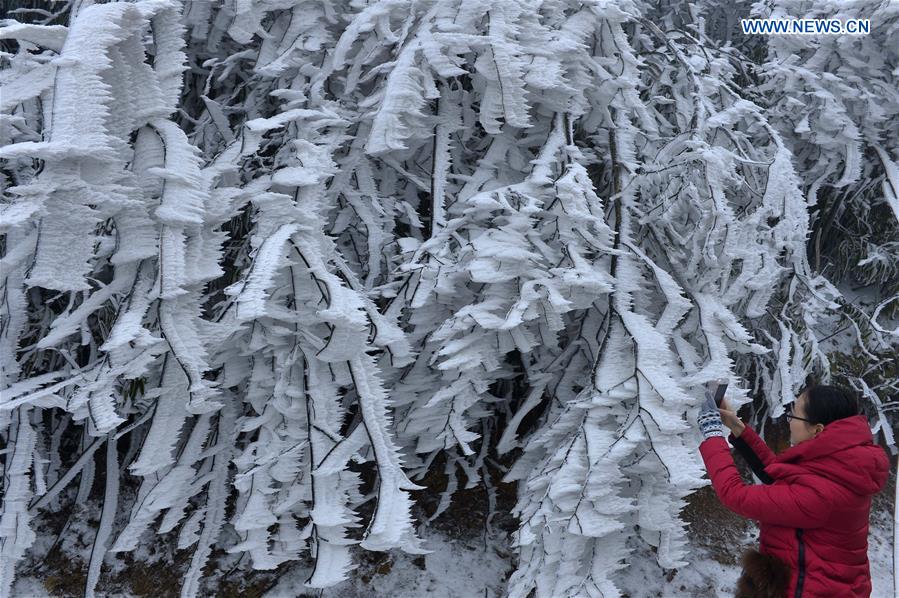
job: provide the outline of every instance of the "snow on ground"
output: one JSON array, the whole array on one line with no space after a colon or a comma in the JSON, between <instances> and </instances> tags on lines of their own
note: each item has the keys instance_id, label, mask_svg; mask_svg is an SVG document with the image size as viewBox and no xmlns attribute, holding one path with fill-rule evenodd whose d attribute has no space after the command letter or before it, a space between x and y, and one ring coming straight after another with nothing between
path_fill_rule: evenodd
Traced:
<instances>
[{"instance_id":1,"label":"snow on ground","mask_svg":"<svg viewBox=\"0 0 899 598\"><path fill-rule=\"evenodd\" d=\"M48 595L47 589L40 580L30 577L17 578L14 583L11 596L13 598L35 598Z\"/></svg>"},{"instance_id":2,"label":"snow on ground","mask_svg":"<svg viewBox=\"0 0 899 598\"><path fill-rule=\"evenodd\" d=\"M322 598L497 598L505 595L506 582L513 569L508 534L497 527L491 535L483 534L483 528L459 526L439 531L433 528L419 532L431 554L419 556L399 552L379 553L359 551L360 564L350 580L320 592L302 585L310 571L303 563L294 563L276 582L259 585L249 584L255 575L268 572L242 572L248 583L237 595L230 586L227 594L251 598L298 598L304 596ZM629 566L617 574L616 579L625 596L632 598L730 598L740 573L738 558L745 548L757 546L758 528L725 510L709 490L704 489L705 496L698 494L692 499L689 564L676 570L661 570L650 550L644 547L635 550L628 559ZM892 494L891 487L875 498L869 538L869 555L873 585L872 598L888 598L893 595L892 528ZM50 596L81 596L74 592L77 582L68 587L51 577L72 575L75 571L58 571L59 562L54 562L49 571L20 577L14 585L12 598L42 598ZM87 558L82 540L93 534L82 512L65 540L65 552L76 560ZM110 591L109 578L104 575L100 598L127 598L152 595L142 591ZM118 559L106 559L114 571L124 573L117 580L137 589L141 584ZM172 585L155 594L154 598L177 596L177 572L170 581ZM221 561L212 576L218 579L233 563ZM226 588L213 580L204 596L217 596L215 588ZM155 552L142 555L143 562L166 556ZM454 514L454 521L466 516L465 512ZM44 581L57 590L51 593ZM479 519L475 513L467 513L472 519ZM888 484L894 485L896 479L892 476ZM140 550L147 551L151 547L142 545ZM264 594L259 587L269 588Z\"/></svg>"},{"instance_id":3,"label":"snow on ground","mask_svg":"<svg viewBox=\"0 0 899 598\"><path fill-rule=\"evenodd\" d=\"M661 597L666 598L682 597L686 596L715 598L732 596L740 570L736 565L722 564L713 559L706 549L696 549L691 558L691 562L685 567L666 573L657 564L650 554L634 554L629 560L630 565L619 578L619 586L626 595L635 598Z\"/></svg>"},{"instance_id":4,"label":"snow on ground","mask_svg":"<svg viewBox=\"0 0 899 598\"><path fill-rule=\"evenodd\" d=\"M871 565L872 587L872 598L884 598L891 597L896 598L894 591L894 577L898 563L894 566L893 559L893 535L891 515L888 511L880 511L872 515L872 526L869 535L869 561Z\"/></svg>"},{"instance_id":5,"label":"snow on ground","mask_svg":"<svg viewBox=\"0 0 899 598\"><path fill-rule=\"evenodd\" d=\"M355 580L322 591L321 598L416 598L426 596L436 598L491 598L505 596L505 579L511 568L511 561L498 554L504 551L498 538L491 539L486 548L482 541L453 539L439 534L426 535L426 546L434 552L417 565L414 556L397 553L361 567ZM718 562L715 552L704 546L695 545L691 549L690 564L674 571L663 571L649 552L634 552L628 560L630 566L622 571L617 580L624 594L633 598L728 598L733 596L740 570L739 565ZM873 584L872 598L886 598L893 596L892 533L890 513L882 512L875 515L871 530L869 551ZM266 594L264 598L294 598L309 570L297 568L282 577L277 586ZM742 545L731 547L735 552L757 545L757 528L751 525L744 535Z\"/></svg>"},{"instance_id":6,"label":"snow on ground","mask_svg":"<svg viewBox=\"0 0 899 598\"><path fill-rule=\"evenodd\" d=\"M628 560L630 566L622 572L616 581L626 596L634 598L665 598L686 597L721 598L733 596L736 583L741 571L739 565L735 564L738 557L746 547L755 545L758 532L757 526L749 524L737 540L722 545L718 539L702 538L693 538L689 548L688 564L676 570L665 570L660 567L652 554L648 552L635 552Z\"/></svg>"},{"instance_id":7,"label":"snow on ground","mask_svg":"<svg viewBox=\"0 0 899 598\"><path fill-rule=\"evenodd\" d=\"M398 552L383 553L383 558L362 564L353 579L322 591L319 598L358 598L369 597L416 598L424 596L436 598L470 598L479 597L492 598L504 595L505 580L510 572L510 562L495 537L486 543L480 539L463 540L450 538L443 535L424 533L424 546L433 552L422 557ZM306 568L296 568L284 575L277 585L265 594L265 598L295 598L309 572Z\"/></svg>"}]
</instances>

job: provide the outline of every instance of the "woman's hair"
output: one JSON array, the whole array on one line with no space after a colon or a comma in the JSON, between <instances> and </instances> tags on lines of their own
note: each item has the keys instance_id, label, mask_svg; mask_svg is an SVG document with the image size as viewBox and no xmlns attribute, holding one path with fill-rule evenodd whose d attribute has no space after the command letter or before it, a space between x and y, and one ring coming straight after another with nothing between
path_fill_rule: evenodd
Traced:
<instances>
[{"instance_id":1,"label":"woman's hair","mask_svg":"<svg viewBox=\"0 0 899 598\"><path fill-rule=\"evenodd\" d=\"M827 425L837 420L860 414L858 399L852 391L842 387L830 385L818 385L811 381L799 394L806 393L807 399L805 408L806 416L810 423Z\"/></svg>"}]
</instances>

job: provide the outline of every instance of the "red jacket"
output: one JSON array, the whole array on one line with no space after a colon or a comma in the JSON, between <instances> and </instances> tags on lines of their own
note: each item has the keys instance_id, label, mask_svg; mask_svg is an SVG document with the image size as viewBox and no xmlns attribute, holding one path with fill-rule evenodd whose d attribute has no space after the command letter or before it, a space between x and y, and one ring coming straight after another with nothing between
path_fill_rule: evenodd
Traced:
<instances>
[{"instance_id":1,"label":"red jacket","mask_svg":"<svg viewBox=\"0 0 899 598\"><path fill-rule=\"evenodd\" d=\"M771 484L746 485L735 467L727 442L721 437L709 437L699 447L715 491L723 504L735 513L760 522L760 552L776 556L791 565L792 573L787 597L868 597L872 591L867 553L868 525L872 496L883 488L888 477L890 463L885 451L875 444L866 418L861 415L832 422L816 437L776 455L748 425L739 438L757 455L765 469L760 477Z\"/></svg>"}]
</instances>

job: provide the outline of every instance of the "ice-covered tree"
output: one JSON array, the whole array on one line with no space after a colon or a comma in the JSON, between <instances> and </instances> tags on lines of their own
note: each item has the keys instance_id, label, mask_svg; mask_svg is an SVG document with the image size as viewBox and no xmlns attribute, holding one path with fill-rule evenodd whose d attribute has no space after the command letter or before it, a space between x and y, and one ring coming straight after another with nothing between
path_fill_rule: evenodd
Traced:
<instances>
[{"instance_id":1,"label":"ice-covered tree","mask_svg":"<svg viewBox=\"0 0 899 598\"><path fill-rule=\"evenodd\" d=\"M518 483L518 565L507 588L511 596L617 595L616 574L634 548L651 546L661 568L681 567L689 558L680 508L703 481L691 419L706 381L728 377L735 404L755 399L762 415L778 416L809 373L830 375L834 330L848 324L869 371L849 373L893 444L890 360L896 345L898 199L895 54L878 53L899 22L896 8L882 3L850 10L881 23L870 37L741 39L732 14L707 2L359 1L263 0L224 4L144 0L136 2L60 2L17 14L0 29L3 92L0 99L4 194L0 215L2 511L0 522L0 596L9 592L17 564L33 546L39 513L97 500L101 517L91 551L85 594L97 589L104 557L177 530L177 548L193 550L181 595L197 596L214 547L242 556L256 570L311 556L309 587L339 584L353 567L353 549L422 551L410 493L434 467L448 479L433 519L445 510L460 483L492 485L487 458L514 459L504 478ZM772 2L737 6L748 15L834 16L843 7ZM874 304L858 304L837 287L850 278L878 287Z\"/></svg>"},{"instance_id":2,"label":"ice-covered tree","mask_svg":"<svg viewBox=\"0 0 899 598\"><path fill-rule=\"evenodd\" d=\"M881 399L895 395L897 370L895 347L899 309L899 242L895 231L899 217L899 154L894 140L899 136L899 95L889 92L899 84L896 69L888 67L899 59L899 50L893 42L899 17L899 7L892 3L861 3L850 5L831 1L807 5L800 2L784 1L754 5L753 12L760 17L793 16L799 18L868 18L874 25L869 35L813 37L802 41L794 36L769 37L764 46L766 61L759 78L759 92L769 97L768 110L773 127L782 132L804 181L800 185L810 211L809 260L813 268L848 292L835 299L841 308L830 315L834 336L846 333L850 341L837 344L842 360L819 372L826 378L833 374L866 398L887 441L894 446L891 420Z\"/></svg>"}]
</instances>

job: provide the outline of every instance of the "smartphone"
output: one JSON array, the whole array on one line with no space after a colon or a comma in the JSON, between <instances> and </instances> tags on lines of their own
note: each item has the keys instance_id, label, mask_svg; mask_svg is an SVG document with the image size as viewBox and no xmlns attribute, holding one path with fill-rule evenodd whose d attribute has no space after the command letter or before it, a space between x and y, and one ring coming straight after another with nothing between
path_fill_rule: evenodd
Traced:
<instances>
[{"instance_id":1,"label":"smartphone","mask_svg":"<svg viewBox=\"0 0 899 598\"><path fill-rule=\"evenodd\" d=\"M716 406L720 408L728 385L728 380L719 380L714 399Z\"/></svg>"}]
</instances>

